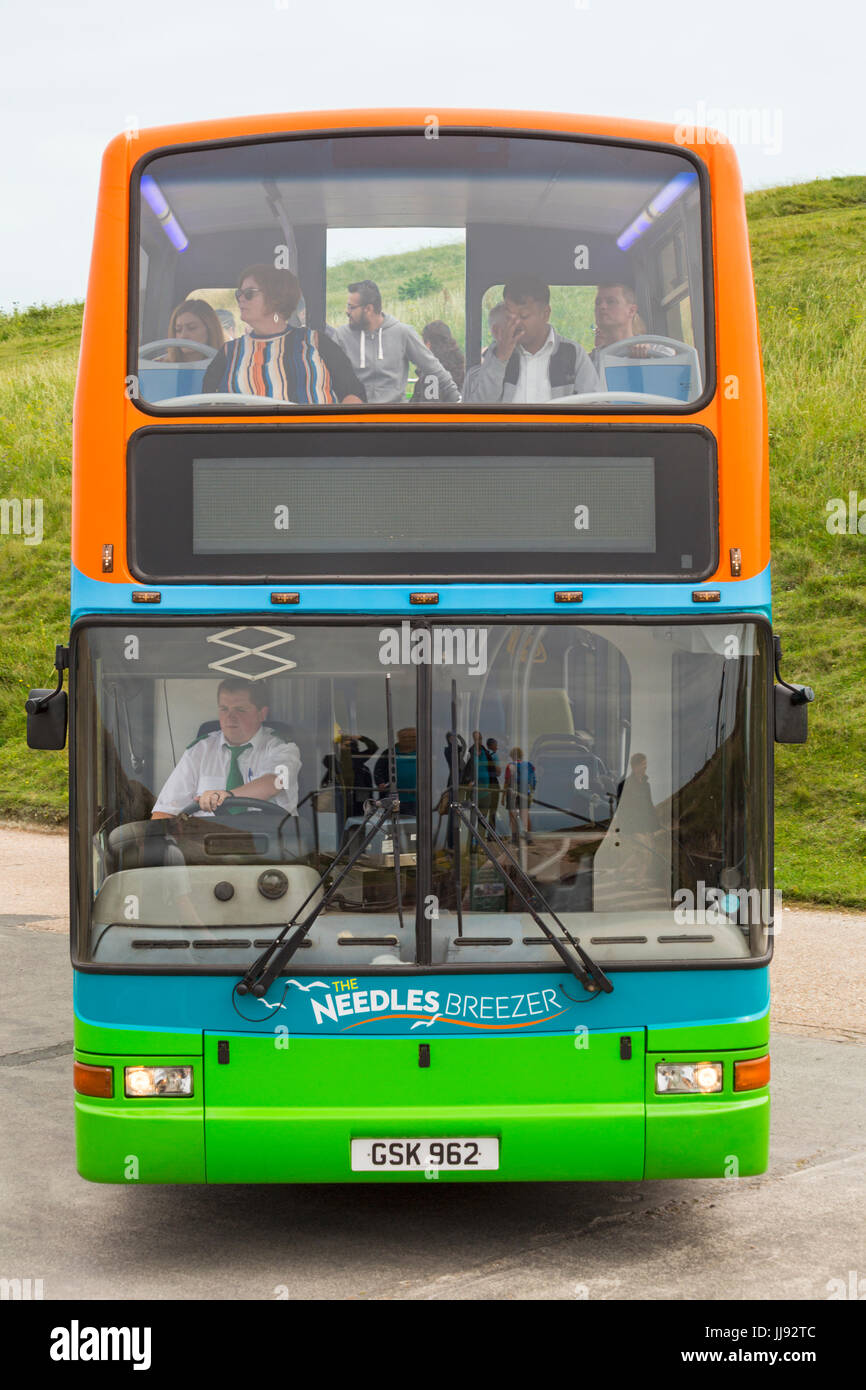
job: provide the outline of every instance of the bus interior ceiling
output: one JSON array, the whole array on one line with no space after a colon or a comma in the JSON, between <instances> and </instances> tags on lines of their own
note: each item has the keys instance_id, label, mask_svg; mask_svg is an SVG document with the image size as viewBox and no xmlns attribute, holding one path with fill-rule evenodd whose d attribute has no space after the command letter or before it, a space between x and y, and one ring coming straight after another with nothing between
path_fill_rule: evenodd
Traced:
<instances>
[{"instance_id":1,"label":"bus interior ceiling","mask_svg":"<svg viewBox=\"0 0 866 1390\"><path fill-rule=\"evenodd\" d=\"M688 694L709 659L707 695L711 696L725 658L711 651L683 651L669 629L606 629L501 625L492 628L485 669L480 675L459 667L435 667L432 696L434 795L448 771L437 764L451 721L451 684L456 689L458 733L466 739L476 730L497 738L506 756L510 745L524 745L527 755L543 741L577 739L580 731L589 731L596 754L617 777L625 776L631 749L652 745L657 755L656 791L665 798L671 794L672 748L669 729L657 712L668 708L671 691L683 663L690 660L692 675L679 693L681 742L687 730ZM103 671L102 718L129 776L147 773L155 792L183 752L217 716L217 693L221 672L206 676L191 655L189 663L154 678L129 676L126 671ZM309 791L323 776L323 762L341 735L369 736L381 751L387 744L384 675L320 660L318 670L279 675L268 681L268 715L288 727L302 757L302 791ZM415 666L392 673L393 732L416 726ZM692 724L703 728L701 710L694 708ZM627 654L619 647L619 631L627 633Z\"/></svg>"},{"instance_id":2,"label":"bus interior ceiling","mask_svg":"<svg viewBox=\"0 0 866 1390\"><path fill-rule=\"evenodd\" d=\"M641 314L651 331L667 332L663 302L672 285L661 282L661 254L676 232L683 232L696 341L700 343L700 248L686 232L697 216L697 188L667 210L629 252L618 249L617 238L659 189L658 179L616 178L610 174L574 179L525 176L510 179L495 173L489 177L343 175L336 179L162 177L161 187L189 242L180 253L163 233L157 217L142 199L142 245L147 257L147 290L143 297L140 339L147 342L163 336L173 307L203 287L233 288L245 265L273 262L278 246L288 245L291 267L299 273L309 325L325 323L328 230L343 228L454 228L455 237L465 234L466 349L469 362L477 361L486 335L482 306L485 291L526 270L557 286L626 282L635 286Z\"/></svg>"}]
</instances>

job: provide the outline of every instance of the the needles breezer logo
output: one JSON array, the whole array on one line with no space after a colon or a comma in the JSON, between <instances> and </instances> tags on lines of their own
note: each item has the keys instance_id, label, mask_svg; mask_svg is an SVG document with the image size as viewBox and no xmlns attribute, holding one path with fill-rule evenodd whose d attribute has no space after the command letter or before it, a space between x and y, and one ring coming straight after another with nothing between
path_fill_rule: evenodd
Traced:
<instances>
[{"instance_id":1,"label":"the needles breezer logo","mask_svg":"<svg viewBox=\"0 0 866 1390\"><path fill-rule=\"evenodd\" d=\"M384 988L368 988L356 978L334 980L330 986L323 981L314 981L306 986L296 979L286 982L308 993L314 1022L319 1026L326 1021L341 1024L344 1031L370 1023L411 1020L408 1031L432 1027L439 1022L479 1030L516 1030L546 1023L568 1012L569 1003L563 1008L556 988L541 988L527 992L476 994L399 986ZM280 1007L261 999L268 1008ZM312 990L324 990L324 994L313 994Z\"/></svg>"}]
</instances>

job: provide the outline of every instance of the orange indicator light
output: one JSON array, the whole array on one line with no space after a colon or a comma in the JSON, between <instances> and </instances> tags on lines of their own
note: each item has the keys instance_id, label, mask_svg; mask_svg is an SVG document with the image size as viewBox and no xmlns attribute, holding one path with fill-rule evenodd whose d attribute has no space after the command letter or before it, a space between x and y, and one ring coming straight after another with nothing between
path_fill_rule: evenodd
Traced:
<instances>
[{"instance_id":1,"label":"orange indicator light","mask_svg":"<svg viewBox=\"0 0 866 1390\"><path fill-rule=\"evenodd\" d=\"M113 1094L113 1068L109 1066L98 1066L74 1061L74 1090L79 1094L103 1098L111 1098Z\"/></svg>"},{"instance_id":2,"label":"orange indicator light","mask_svg":"<svg viewBox=\"0 0 866 1390\"><path fill-rule=\"evenodd\" d=\"M734 1066L734 1091L738 1092L761 1088L769 1084L770 1078L770 1058L769 1054L761 1058L737 1061Z\"/></svg>"}]
</instances>

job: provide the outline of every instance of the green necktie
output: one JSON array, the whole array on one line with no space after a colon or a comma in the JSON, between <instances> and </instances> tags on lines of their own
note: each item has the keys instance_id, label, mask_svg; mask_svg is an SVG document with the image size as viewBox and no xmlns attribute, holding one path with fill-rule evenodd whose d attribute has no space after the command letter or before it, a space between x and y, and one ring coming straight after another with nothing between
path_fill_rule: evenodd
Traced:
<instances>
[{"instance_id":1,"label":"green necktie","mask_svg":"<svg viewBox=\"0 0 866 1390\"><path fill-rule=\"evenodd\" d=\"M230 763L226 785L226 791L232 791L243 784L244 780L238 765L239 756L253 746L250 742L239 746L228 745L230 753Z\"/></svg>"}]
</instances>

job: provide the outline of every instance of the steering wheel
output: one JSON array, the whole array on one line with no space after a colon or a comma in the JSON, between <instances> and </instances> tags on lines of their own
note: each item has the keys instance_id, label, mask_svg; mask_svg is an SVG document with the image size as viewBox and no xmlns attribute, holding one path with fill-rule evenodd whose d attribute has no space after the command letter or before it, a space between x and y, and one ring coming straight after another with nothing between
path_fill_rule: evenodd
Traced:
<instances>
[{"instance_id":1,"label":"steering wheel","mask_svg":"<svg viewBox=\"0 0 866 1390\"><path fill-rule=\"evenodd\" d=\"M625 391L596 391L598 392L580 393L556 398L550 403L559 406L569 406L578 405L585 406L626 404L649 405L669 405L672 401L682 404L679 398L639 392Z\"/></svg>"},{"instance_id":2,"label":"steering wheel","mask_svg":"<svg viewBox=\"0 0 866 1390\"><path fill-rule=\"evenodd\" d=\"M282 398L268 397L240 393L220 392L212 392L165 398L157 403L161 405L200 407L225 406L229 407L240 406L247 408L254 405L269 410L275 406L291 406L297 403Z\"/></svg>"},{"instance_id":3,"label":"steering wheel","mask_svg":"<svg viewBox=\"0 0 866 1390\"><path fill-rule=\"evenodd\" d=\"M688 363L691 385L689 400L695 400L703 390L702 375L699 356L696 348L682 341L658 334L646 333L621 340L600 350L602 362L608 365L643 362L652 365L672 364L677 360ZM645 345L649 350L645 355L631 350Z\"/></svg>"},{"instance_id":4,"label":"steering wheel","mask_svg":"<svg viewBox=\"0 0 866 1390\"><path fill-rule=\"evenodd\" d=\"M247 810L283 819L291 814L283 807L269 801L233 795L227 799L210 814L217 816L227 805L239 806ZM197 801L192 801L178 813L178 817L187 816L201 812L202 808Z\"/></svg>"},{"instance_id":5,"label":"steering wheel","mask_svg":"<svg viewBox=\"0 0 866 1390\"><path fill-rule=\"evenodd\" d=\"M227 808L236 806L253 815L261 815L266 818L260 828L262 834L273 835L281 849L282 858L291 862L306 862L307 849L301 846L301 824L299 818L275 802L239 796L228 797L211 815L223 825L232 825L233 818L230 811L221 815ZM294 827L298 840L298 850L290 850L286 840L288 830L283 830L287 822ZM178 818L190 816L202 809L197 801L192 801L178 813ZM254 826L239 820L236 827L252 834Z\"/></svg>"},{"instance_id":6,"label":"steering wheel","mask_svg":"<svg viewBox=\"0 0 866 1390\"><path fill-rule=\"evenodd\" d=\"M148 360L150 355L171 347L176 347L187 351L194 350L202 357L209 360L216 356L218 349L191 339L166 338L161 340L156 340L139 346L139 357ZM177 362L165 365L178 366Z\"/></svg>"},{"instance_id":7,"label":"steering wheel","mask_svg":"<svg viewBox=\"0 0 866 1390\"><path fill-rule=\"evenodd\" d=\"M647 333L633 336L608 345L602 350L607 354L633 360L643 360L664 362L685 352L689 354L694 350L687 343L663 335ZM633 359L629 349L641 345L657 345L669 350L661 354L650 354L647 358L636 355Z\"/></svg>"}]
</instances>

